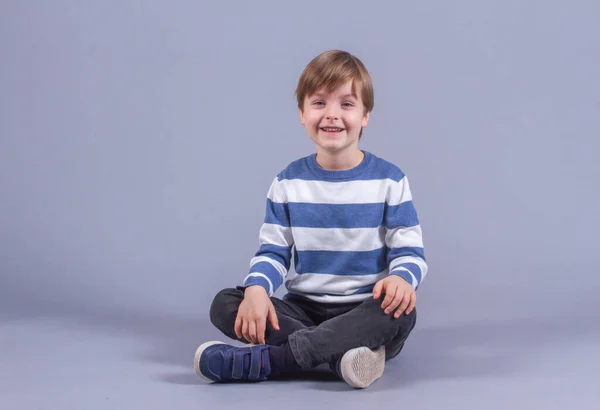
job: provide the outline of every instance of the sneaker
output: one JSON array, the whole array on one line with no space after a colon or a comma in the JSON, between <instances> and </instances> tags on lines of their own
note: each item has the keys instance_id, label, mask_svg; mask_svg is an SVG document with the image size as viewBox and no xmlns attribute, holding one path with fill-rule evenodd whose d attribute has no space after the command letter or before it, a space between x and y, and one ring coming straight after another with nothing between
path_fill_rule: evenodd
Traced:
<instances>
[{"instance_id":1,"label":"sneaker","mask_svg":"<svg viewBox=\"0 0 600 410\"><path fill-rule=\"evenodd\" d=\"M355 388L366 388L383 375L385 364L385 346L382 346L375 350L372 350L366 347L361 347L349 350L343 356L335 365L334 371L348 384Z\"/></svg>"},{"instance_id":2,"label":"sneaker","mask_svg":"<svg viewBox=\"0 0 600 410\"><path fill-rule=\"evenodd\" d=\"M213 382L242 381L262 381L266 379L271 370L269 354L269 346L265 345L236 347L220 342L207 342L199 346L194 357L194 368L197 375L205 380Z\"/></svg>"}]
</instances>

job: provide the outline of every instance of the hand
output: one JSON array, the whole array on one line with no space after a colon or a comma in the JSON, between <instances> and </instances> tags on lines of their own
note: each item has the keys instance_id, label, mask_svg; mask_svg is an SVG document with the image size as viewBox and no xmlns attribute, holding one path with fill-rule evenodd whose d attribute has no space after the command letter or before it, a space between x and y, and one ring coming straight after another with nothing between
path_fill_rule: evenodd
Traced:
<instances>
[{"instance_id":1,"label":"hand","mask_svg":"<svg viewBox=\"0 0 600 410\"><path fill-rule=\"evenodd\" d=\"M266 322L267 318L275 330L279 330L278 320L276 314L275 309L267 293L263 287L256 285L246 288L244 298L239 307L234 327L235 334L240 339L243 337L251 343L258 344L265 344L265 340Z\"/></svg>"},{"instance_id":2,"label":"hand","mask_svg":"<svg viewBox=\"0 0 600 410\"><path fill-rule=\"evenodd\" d=\"M376 283L373 292L373 298L378 299L382 293L386 294L381 306L384 310L386 315L398 308L394 314L394 318L398 318L404 311L408 315L413 310L416 303L416 293L412 286L405 280L401 277L396 275L390 275Z\"/></svg>"}]
</instances>

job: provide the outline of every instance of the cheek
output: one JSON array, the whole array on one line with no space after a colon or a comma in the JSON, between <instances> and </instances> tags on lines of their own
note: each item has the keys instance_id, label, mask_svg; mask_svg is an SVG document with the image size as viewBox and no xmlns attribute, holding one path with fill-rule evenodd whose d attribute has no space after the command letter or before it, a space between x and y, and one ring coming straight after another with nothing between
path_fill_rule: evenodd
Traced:
<instances>
[{"instance_id":1,"label":"cheek","mask_svg":"<svg viewBox=\"0 0 600 410\"><path fill-rule=\"evenodd\" d=\"M364 126L365 120L364 116L360 115L357 115L354 122L357 126L362 128Z\"/></svg>"},{"instance_id":2,"label":"cheek","mask_svg":"<svg viewBox=\"0 0 600 410\"><path fill-rule=\"evenodd\" d=\"M353 115L342 119L345 124L346 128L358 128L362 126L362 117Z\"/></svg>"},{"instance_id":3,"label":"cheek","mask_svg":"<svg viewBox=\"0 0 600 410\"><path fill-rule=\"evenodd\" d=\"M307 125L315 126L315 125L319 124L320 120L319 116L312 114L307 114L309 115L305 115L305 120Z\"/></svg>"}]
</instances>

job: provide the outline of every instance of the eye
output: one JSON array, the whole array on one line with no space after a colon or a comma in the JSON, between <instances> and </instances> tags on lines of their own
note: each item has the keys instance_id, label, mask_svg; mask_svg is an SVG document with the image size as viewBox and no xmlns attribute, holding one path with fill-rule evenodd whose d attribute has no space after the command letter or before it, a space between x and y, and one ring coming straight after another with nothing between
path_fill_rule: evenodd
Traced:
<instances>
[{"instance_id":1,"label":"eye","mask_svg":"<svg viewBox=\"0 0 600 410\"><path fill-rule=\"evenodd\" d=\"M320 100L317 100L313 102L313 105L324 105L324 102Z\"/></svg>"},{"instance_id":2,"label":"eye","mask_svg":"<svg viewBox=\"0 0 600 410\"><path fill-rule=\"evenodd\" d=\"M352 107L355 105L352 102L348 101L347 101L343 103L342 106L347 107Z\"/></svg>"}]
</instances>

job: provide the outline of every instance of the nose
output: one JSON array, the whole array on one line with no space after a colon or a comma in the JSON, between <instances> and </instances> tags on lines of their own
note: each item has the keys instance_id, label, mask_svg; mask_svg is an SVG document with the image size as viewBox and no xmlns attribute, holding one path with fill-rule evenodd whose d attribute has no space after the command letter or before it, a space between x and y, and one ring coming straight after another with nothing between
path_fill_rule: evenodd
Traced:
<instances>
[{"instance_id":1,"label":"nose","mask_svg":"<svg viewBox=\"0 0 600 410\"><path fill-rule=\"evenodd\" d=\"M326 120L331 121L335 121L339 120L340 115L339 114L339 107L336 106L336 104L328 104L326 108L325 115Z\"/></svg>"},{"instance_id":2,"label":"nose","mask_svg":"<svg viewBox=\"0 0 600 410\"><path fill-rule=\"evenodd\" d=\"M339 114L336 109L336 107L330 106L325 114L326 115L326 119L330 121L335 121L339 120Z\"/></svg>"}]
</instances>

